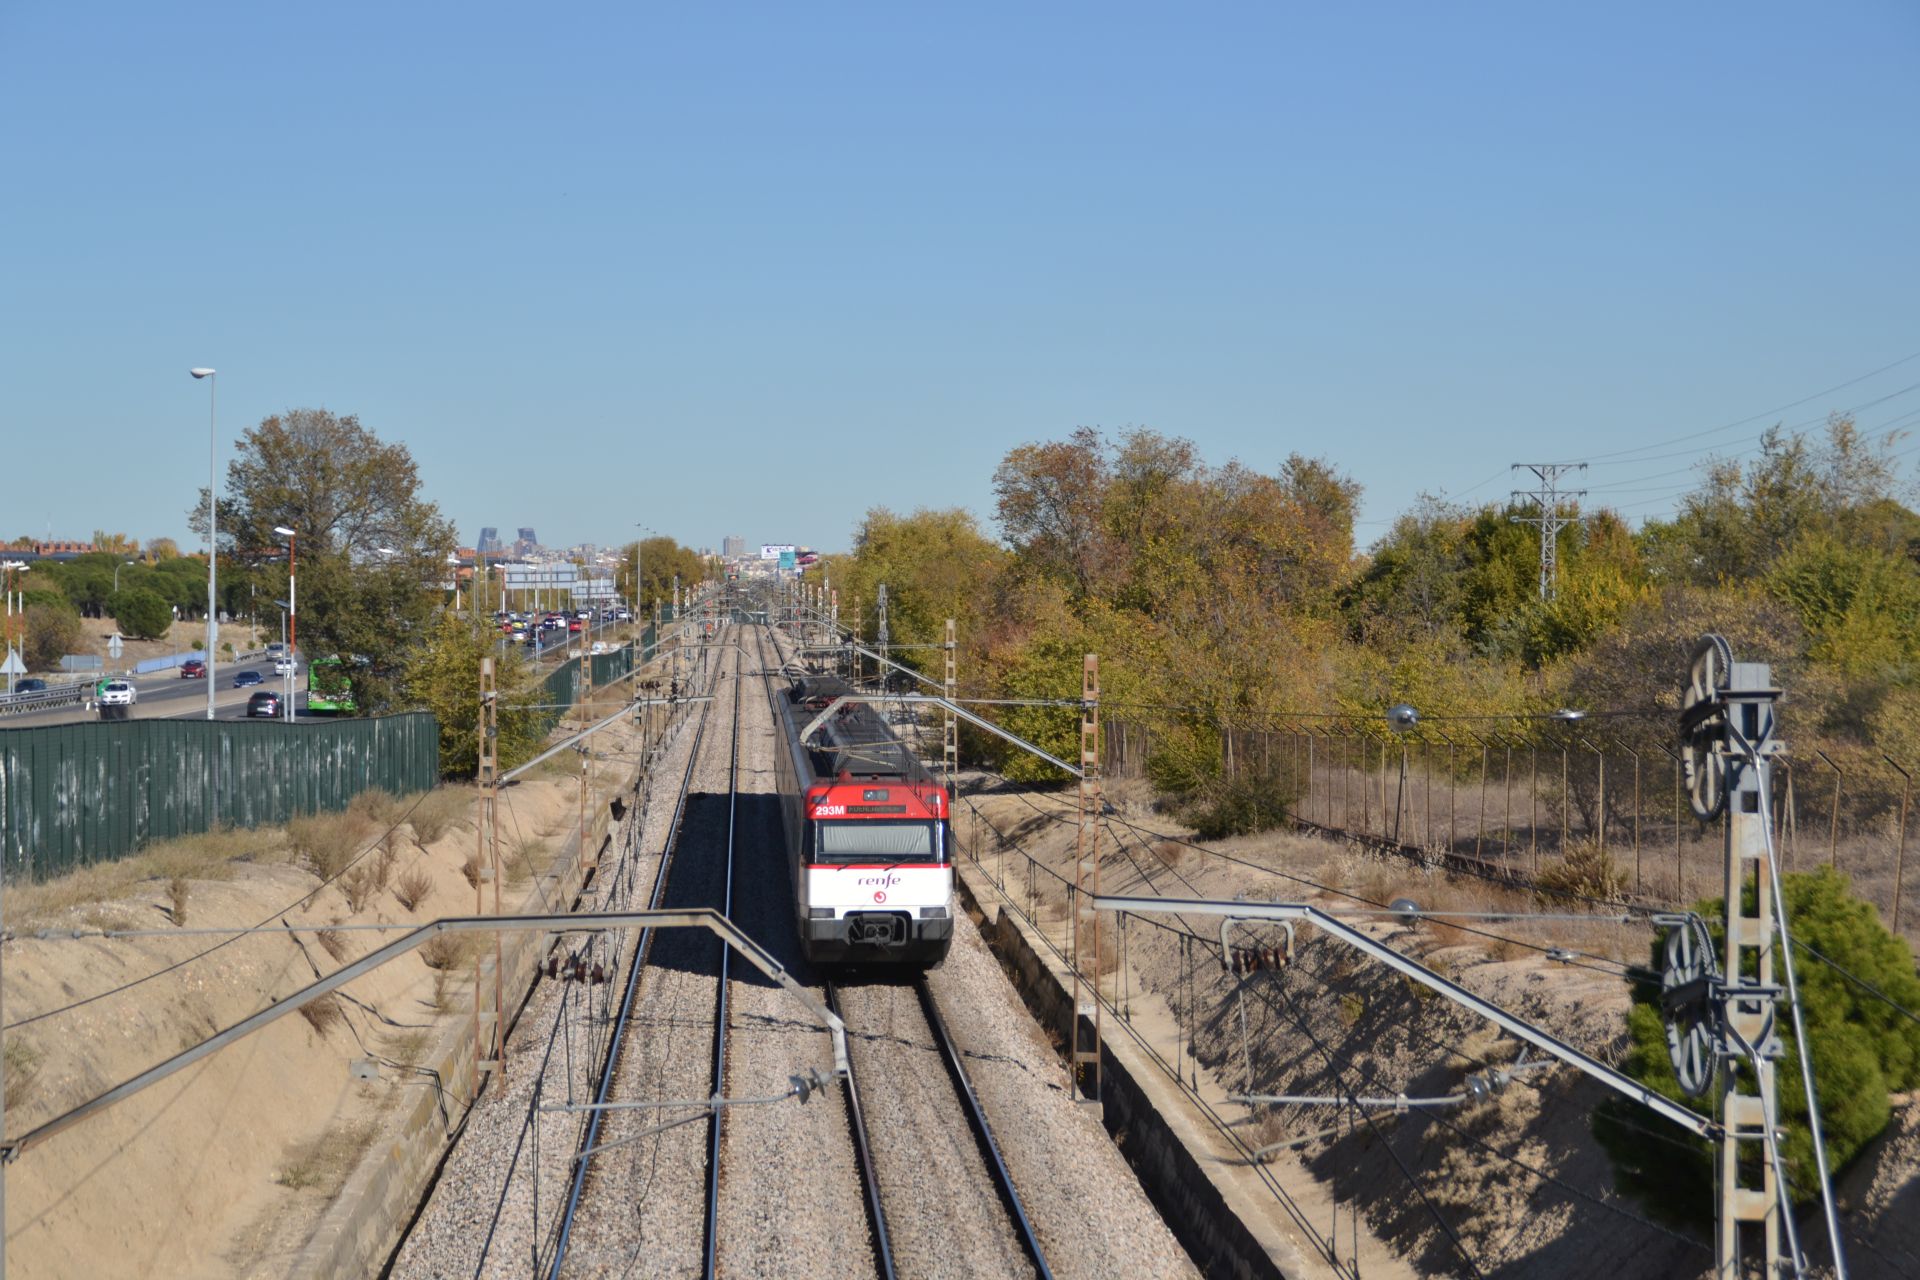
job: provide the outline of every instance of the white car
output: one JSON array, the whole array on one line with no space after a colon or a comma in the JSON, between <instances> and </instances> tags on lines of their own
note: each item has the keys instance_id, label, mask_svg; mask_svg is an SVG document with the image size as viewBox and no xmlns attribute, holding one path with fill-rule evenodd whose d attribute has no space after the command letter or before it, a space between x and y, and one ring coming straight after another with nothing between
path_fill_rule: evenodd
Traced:
<instances>
[{"instance_id":1,"label":"white car","mask_svg":"<svg viewBox=\"0 0 1920 1280\"><path fill-rule=\"evenodd\" d=\"M294 659L288 656L283 655L276 658L273 665L274 673L283 676L296 673L296 663Z\"/></svg>"},{"instance_id":2,"label":"white car","mask_svg":"<svg viewBox=\"0 0 1920 1280\"><path fill-rule=\"evenodd\" d=\"M104 706L132 706L137 700L137 689L127 680L115 679L108 681L102 686L99 697L99 705Z\"/></svg>"}]
</instances>

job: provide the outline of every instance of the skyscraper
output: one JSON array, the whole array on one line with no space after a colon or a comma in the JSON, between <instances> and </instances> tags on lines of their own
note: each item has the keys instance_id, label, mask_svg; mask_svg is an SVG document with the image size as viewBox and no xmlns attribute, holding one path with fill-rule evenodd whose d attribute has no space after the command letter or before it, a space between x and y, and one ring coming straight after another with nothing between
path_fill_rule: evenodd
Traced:
<instances>
[{"instance_id":1,"label":"skyscraper","mask_svg":"<svg viewBox=\"0 0 1920 1280\"><path fill-rule=\"evenodd\" d=\"M489 555L497 553L501 548L499 540L497 527L483 527L480 532L479 538L476 549L481 555Z\"/></svg>"},{"instance_id":2,"label":"skyscraper","mask_svg":"<svg viewBox=\"0 0 1920 1280\"><path fill-rule=\"evenodd\" d=\"M735 559L743 557L746 553L746 545L744 537L739 535L726 535L723 540L723 554L726 558Z\"/></svg>"}]
</instances>

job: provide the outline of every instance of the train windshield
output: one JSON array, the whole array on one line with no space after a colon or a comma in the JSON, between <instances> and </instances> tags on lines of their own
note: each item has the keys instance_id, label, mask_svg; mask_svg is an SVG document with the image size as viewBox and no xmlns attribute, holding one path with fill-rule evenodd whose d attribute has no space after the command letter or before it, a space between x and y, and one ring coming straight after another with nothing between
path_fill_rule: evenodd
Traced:
<instances>
[{"instance_id":1,"label":"train windshield","mask_svg":"<svg viewBox=\"0 0 1920 1280\"><path fill-rule=\"evenodd\" d=\"M929 822L893 822L860 820L856 821L824 821L816 823L815 859L822 863L888 862L936 862L941 860L936 824Z\"/></svg>"}]
</instances>

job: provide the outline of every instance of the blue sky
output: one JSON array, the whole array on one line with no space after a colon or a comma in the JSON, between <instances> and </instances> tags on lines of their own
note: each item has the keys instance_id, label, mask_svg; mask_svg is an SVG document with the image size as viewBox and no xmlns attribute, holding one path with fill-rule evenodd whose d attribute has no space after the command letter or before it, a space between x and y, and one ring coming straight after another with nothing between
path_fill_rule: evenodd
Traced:
<instances>
[{"instance_id":1,"label":"blue sky","mask_svg":"<svg viewBox=\"0 0 1920 1280\"><path fill-rule=\"evenodd\" d=\"M1365 485L1363 541L1423 491L1498 497L1510 462L1617 454L1584 482L1636 517L1665 510L1703 446L1743 450L1767 419L1664 445L1813 395L1786 422L1889 396L1859 415L1867 425L1920 423L1920 359L1826 392L1920 350L1919 10L1909 3L1514 5L214 5L13 3L0 10L0 154L6 157L0 321L0 534L179 536L206 465L207 395L187 366L219 367L221 445L277 409L324 405L412 447L432 496L471 542L480 525L534 525L547 542L622 539L639 520L696 545L725 535L842 547L865 508L964 505L990 515L992 468L1010 446L1090 426L1145 425L1266 469L1293 451L1325 456Z\"/></svg>"}]
</instances>

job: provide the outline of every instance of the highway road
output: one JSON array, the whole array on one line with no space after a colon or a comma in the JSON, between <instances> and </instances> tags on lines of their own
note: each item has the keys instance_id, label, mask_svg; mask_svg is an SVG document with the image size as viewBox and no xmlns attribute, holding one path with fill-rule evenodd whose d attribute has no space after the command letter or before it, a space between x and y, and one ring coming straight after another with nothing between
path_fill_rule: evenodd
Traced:
<instances>
[{"instance_id":1,"label":"highway road","mask_svg":"<svg viewBox=\"0 0 1920 1280\"><path fill-rule=\"evenodd\" d=\"M182 679L176 669L132 678L138 695L130 719L205 718L206 682L199 679ZM232 665L221 664L217 669L215 703L218 719L245 719L245 709L252 694L262 689L279 690L285 688L285 678L274 674L270 658ZM0 729L97 722L100 718L96 710L70 706L36 713L23 713L0 719ZM303 712L305 670L304 662L295 678L295 699L300 721L308 718ZM260 672L265 683L248 687L234 687L233 678L242 671Z\"/></svg>"}]
</instances>

